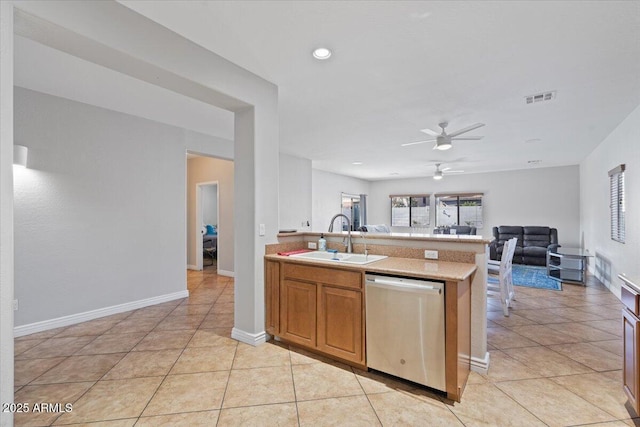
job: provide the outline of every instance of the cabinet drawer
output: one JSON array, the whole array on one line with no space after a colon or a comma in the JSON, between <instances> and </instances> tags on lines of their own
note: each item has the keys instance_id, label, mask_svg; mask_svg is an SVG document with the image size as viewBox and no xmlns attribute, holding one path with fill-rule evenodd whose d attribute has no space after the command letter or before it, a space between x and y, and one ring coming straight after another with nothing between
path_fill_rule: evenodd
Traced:
<instances>
[{"instance_id":1,"label":"cabinet drawer","mask_svg":"<svg viewBox=\"0 0 640 427\"><path fill-rule=\"evenodd\" d=\"M321 267L285 263L283 266L283 274L285 279L294 279L318 283L322 283L357 289L362 289L362 275L360 272Z\"/></svg>"},{"instance_id":2,"label":"cabinet drawer","mask_svg":"<svg viewBox=\"0 0 640 427\"><path fill-rule=\"evenodd\" d=\"M624 305L634 314L639 317L640 313L640 296L638 292L623 283L621 287L621 300Z\"/></svg>"}]
</instances>

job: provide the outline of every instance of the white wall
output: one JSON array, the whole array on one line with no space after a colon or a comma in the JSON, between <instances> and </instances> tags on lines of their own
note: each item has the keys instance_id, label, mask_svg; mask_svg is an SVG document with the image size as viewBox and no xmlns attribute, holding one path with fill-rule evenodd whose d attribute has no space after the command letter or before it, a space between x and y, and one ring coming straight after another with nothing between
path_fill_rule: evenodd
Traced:
<instances>
[{"instance_id":1,"label":"white wall","mask_svg":"<svg viewBox=\"0 0 640 427\"><path fill-rule=\"evenodd\" d=\"M307 221L311 224L312 216L311 208L312 206L312 166L310 160L280 153L279 180L280 191L279 194L279 229L285 229L308 230L312 227L307 225Z\"/></svg>"},{"instance_id":2,"label":"white wall","mask_svg":"<svg viewBox=\"0 0 640 427\"><path fill-rule=\"evenodd\" d=\"M137 13L117 2L20 2L16 3L16 15L21 21L21 34L46 45L204 102L234 112L234 180L236 191L244 197L235 199L235 203L239 203L235 220L236 247L234 256L243 266L235 275L236 306L232 336L240 341L256 345L265 341L264 320L264 244L277 242L278 218L278 143L279 139L278 114L278 87L169 30L145 16L153 12L153 5L134 2ZM265 233L256 232L264 227Z\"/></svg>"},{"instance_id":3,"label":"white wall","mask_svg":"<svg viewBox=\"0 0 640 427\"><path fill-rule=\"evenodd\" d=\"M318 232L328 231L329 222L333 216L341 212L341 193L358 194L365 194L370 195L371 183L368 181L314 169L312 169L312 230ZM371 199L368 202L368 222L375 225L375 223L370 215L371 209Z\"/></svg>"},{"instance_id":4,"label":"white wall","mask_svg":"<svg viewBox=\"0 0 640 427\"><path fill-rule=\"evenodd\" d=\"M218 223L218 192L217 185L213 184L209 185L202 186L202 211L203 217L202 219L203 225L211 225L216 226Z\"/></svg>"},{"instance_id":5,"label":"white wall","mask_svg":"<svg viewBox=\"0 0 640 427\"><path fill-rule=\"evenodd\" d=\"M19 326L173 293L185 290L185 141L182 129L15 87L15 139L29 148L29 167L15 172L15 292L20 308L15 315L15 325Z\"/></svg>"},{"instance_id":6,"label":"white wall","mask_svg":"<svg viewBox=\"0 0 640 427\"><path fill-rule=\"evenodd\" d=\"M187 265L196 265L196 249L197 242L195 237L202 225L196 224L196 188L198 183L216 181L218 182L219 201L220 205L218 221L218 269L227 274L234 274L234 241L235 237L234 228L234 163L230 161L206 157L199 157L187 160L187 216L188 220L187 227Z\"/></svg>"},{"instance_id":7,"label":"white wall","mask_svg":"<svg viewBox=\"0 0 640 427\"><path fill-rule=\"evenodd\" d=\"M14 297L14 253L13 208L13 171L12 164L14 139L13 126L13 98L14 40L13 9L12 1L0 1L0 161L0 319L0 402L14 402L14 337L13 333L14 317L12 306L12 301ZM13 426L13 414L9 411L0 411L0 426L5 427Z\"/></svg>"},{"instance_id":8,"label":"white wall","mask_svg":"<svg viewBox=\"0 0 640 427\"><path fill-rule=\"evenodd\" d=\"M390 195L395 194L458 192L484 192L483 203L484 228L477 233L487 237L492 237L492 227L502 225L540 225L558 228L559 242L564 245L574 246L579 244L579 206L580 187L578 166L568 166L477 174L451 175L438 182L430 178L377 181L371 183L371 191L369 195L369 222L375 224L380 223L391 224ZM435 224L434 197L431 199L431 229ZM408 228L394 227L394 231L408 231Z\"/></svg>"},{"instance_id":9,"label":"white wall","mask_svg":"<svg viewBox=\"0 0 640 427\"><path fill-rule=\"evenodd\" d=\"M640 205L640 152L640 105L580 164L581 196L581 236L585 247L595 254L595 260L589 266L590 270L617 295L620 295L620 282L616 275L624 273L636 280L640 279L640 223L639 219ZM610 238L609 182L608 171L621 164L626 164L625 179L626 211L626 243L615 242Z\"/></svg>"}]
</instances>

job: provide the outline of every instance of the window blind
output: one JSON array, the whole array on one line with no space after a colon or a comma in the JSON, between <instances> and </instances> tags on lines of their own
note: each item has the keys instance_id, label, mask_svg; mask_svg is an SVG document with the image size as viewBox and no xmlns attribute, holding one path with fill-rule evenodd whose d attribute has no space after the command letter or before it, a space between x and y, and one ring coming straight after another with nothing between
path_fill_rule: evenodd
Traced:
<instances>
[{"instance_id":1,"label":"window blind","mask_svg":"<svg viewBox=\"0 0 640 427\"><path fill-rule=\"evenodd\" d=\"M625 241L625 202L624 177L625 165L622 164L608 172L610 183L610 200L611 236L612 240L624 243Z\"/></svg>"}]
</instances>

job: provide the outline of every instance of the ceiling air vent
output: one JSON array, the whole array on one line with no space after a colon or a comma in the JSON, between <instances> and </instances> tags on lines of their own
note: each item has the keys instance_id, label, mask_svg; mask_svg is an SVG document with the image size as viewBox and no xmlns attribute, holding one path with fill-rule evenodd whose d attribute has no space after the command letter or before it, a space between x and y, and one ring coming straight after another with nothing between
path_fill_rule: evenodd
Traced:
<instances>
[{"instance_id":1,"label":"ceiling air vent","mask_svg":"<svg viewBox=\"0 0 640 427\"><path fill-rule=\"evenodd\" d=\"M549 101L555 99L556 95L556 91L550 91L548 92L547 92L531 95L525 97L526 104L532 104L545 101Z\"/></svg>"}]
</instances>

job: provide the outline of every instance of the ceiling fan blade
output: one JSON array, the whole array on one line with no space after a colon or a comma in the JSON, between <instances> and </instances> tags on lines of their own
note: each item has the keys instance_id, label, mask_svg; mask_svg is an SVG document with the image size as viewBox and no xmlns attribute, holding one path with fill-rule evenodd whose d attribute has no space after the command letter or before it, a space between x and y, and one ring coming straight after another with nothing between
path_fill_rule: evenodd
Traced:
<instances>
[{"instance_id":1,"label":"ceiling fan blade","mask_svg":"<svg viewBox=\"0 0 640 427\"><path fill-rule=\"evenodd\" d=\"M485 136L477 136L473 137L455 137L451 139L453 140L480 140Z\"/></svg>"},{"instance_id":2,"label":"ceiling fan blade","mask_svg":"<svg viewBox=\"0 0 640 427\"><path fill-rule=\"evenodd\" d=\"M441 132L437 132L427 128L428 129L421 129L420 131L422 132L436 137L441 135Z\"/></svg>"},{"instance_id":3,"label":"ceiling fan blade","mask_svg":"<svg viewBox=\"0 0 640 427\"><path fill-rule=\"evenodd\" d=\"M467 127L454 132L447 134L451 137L454 137L461 134L471 131L480 127L485 126L485 124L481 123L477 123L475 124Z\"/></svg>"},{"instance_id":4,"label":"ceiling fan blade","mask_svg":"<svg viewBox=\"0 0 640 427\"><path fill-rule=\"evenodd\" d=\"M446 174L465 173L464 172L464 170L446 170ZM443 172L445 171L444 169Z\"/></svg>"},{"instance_id":5,"label":"ceiling fan blade","mask_svg":"<svg viewBox=\"0 0 640 427\"><path fill-rule=\"evenodd\" d=\"M423 141L419 141L407 143L401 144L401 146L408 146L420 144L429 142L433 142L435 140L421 140Z\"/></svg>"},{"instance_id":6,"label":"ceiling fan blade","mask_svg":"<svg viewBox=\"0 0 640 427\"><path fill-rule=\"evenodd\" d=\"M441 169L442 172L447 171L451 169L452 168L449 167Z\"/></svg>"}]
</instances>

